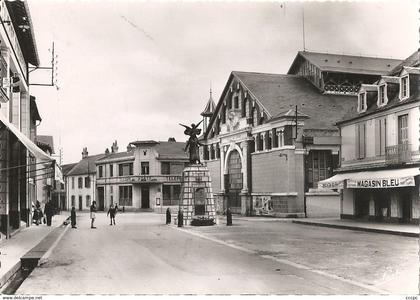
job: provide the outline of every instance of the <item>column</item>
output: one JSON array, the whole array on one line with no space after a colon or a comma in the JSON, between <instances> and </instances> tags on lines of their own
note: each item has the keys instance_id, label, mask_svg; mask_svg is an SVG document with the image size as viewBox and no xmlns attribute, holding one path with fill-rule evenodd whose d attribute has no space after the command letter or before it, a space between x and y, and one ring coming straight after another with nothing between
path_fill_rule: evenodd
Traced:
<instances>
[{"instance_id":1,"label":"column","mask_svg":"<svg viewBox=\"0 0 420 300\"><path fill-rule=\"evenodd\" d=\"M0 125L3 129L0 129L0 186L0 228L1 232L5 233L8 239L9 233L9 208L8 185L8 171L4 169L8 168L8 134L7 130L4 125Z\"/></svg>"}]
</instances>

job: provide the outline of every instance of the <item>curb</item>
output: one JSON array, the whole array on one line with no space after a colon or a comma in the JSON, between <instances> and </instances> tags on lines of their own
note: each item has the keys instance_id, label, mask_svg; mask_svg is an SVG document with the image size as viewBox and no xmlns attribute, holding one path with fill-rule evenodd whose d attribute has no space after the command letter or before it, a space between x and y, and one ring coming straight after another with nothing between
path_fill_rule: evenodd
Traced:
<instances>
[{"instance_id":1,"label":"curb","mask_svg":"<svg viewBox=\"0 0 420 300\"><path fill-rule=\"evenodd\" d=\"M358 227L349 225L333 224L322 223L307 221L294 220L291 222L298 224L314 226L325 227L340 229L351 230L369 232L384 234L399 235L399 236L412 237L419 238L420 234L419 233L407 232L389 230L383 229L379 229L362 227Z\"/></svg>"}]
</instances>

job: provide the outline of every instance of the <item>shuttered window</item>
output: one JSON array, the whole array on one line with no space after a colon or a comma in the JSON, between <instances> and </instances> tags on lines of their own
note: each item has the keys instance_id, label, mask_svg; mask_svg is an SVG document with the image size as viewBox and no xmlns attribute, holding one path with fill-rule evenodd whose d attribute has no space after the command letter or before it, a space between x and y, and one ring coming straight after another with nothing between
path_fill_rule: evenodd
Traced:
<instances>
[{"instance_id":1,"label":"shuttered window","mask_svg":"<svg viewBox=\"0 0 420 300\"><path fill-rule=\"evenodd\" d=\"M384 119L376 119L375 122L375 152L376 156L380 156L385 155L386 139L386 119L382 118Z\"/></svg>"},{"instance_id":2,"label":"shuttered window","mask_svg":"<svg viewBox=\"0 0 420 300\"><path fill-rule=\"evenodd\" d=\"M356 149L356 159L361 159L365 158L366 146L365 140L366 134L365 136L366 128L366 124L364 123L359 123L361 124L356 124L356 139L355 143Z\"/></svg>"}]
</instances>

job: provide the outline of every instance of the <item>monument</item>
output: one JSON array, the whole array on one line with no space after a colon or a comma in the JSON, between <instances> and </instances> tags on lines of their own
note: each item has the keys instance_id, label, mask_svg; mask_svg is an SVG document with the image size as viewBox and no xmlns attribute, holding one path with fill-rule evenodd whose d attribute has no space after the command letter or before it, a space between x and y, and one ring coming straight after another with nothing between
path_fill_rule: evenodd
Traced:
<instances>
[{"instance_id":1,"label":"monument","mask_svg":"<svg viewBox=\"0 0 420 300\"><path fill-rule=\"evenodd\" d=\"M199 147L201 144L198 139L198 137L202 130L198 128L201 122L196 125L191 123L191 127L181 124L180 125L186 128L184 134L189 136L186 146L184 150L189 152L189 164L184 168L182 178L181 194L179 208L183 215L183 225L214 225L216 222L216 213L214 200L211 185L211 178L208 168L200 162Z\"/></svg>"}]
</instances>

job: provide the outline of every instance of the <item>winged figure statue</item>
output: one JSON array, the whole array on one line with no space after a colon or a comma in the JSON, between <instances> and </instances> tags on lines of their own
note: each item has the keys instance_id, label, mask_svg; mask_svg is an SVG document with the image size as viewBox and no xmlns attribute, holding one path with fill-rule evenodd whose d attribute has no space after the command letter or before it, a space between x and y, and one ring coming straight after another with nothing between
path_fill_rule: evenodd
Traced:
<instances>
[{"instance_id":1,"label":"winged figure statue","mask_svg":"<svg viewBox=\"0 0 420 300\"><path fill-rule=\"evenodd\" d=\"M199 147L200 145L204 145L199 142L198 137L200 135L201 131L202 130L197 127L203 122L201 121L197 124L191 124L191 127L186 125L180 124L181 126L185 127L184 134L189 136L186 146L184 150L185 151L189 150L189 159L190 163L195 164L200 164Z\"/></svg>"}]
</instances>

